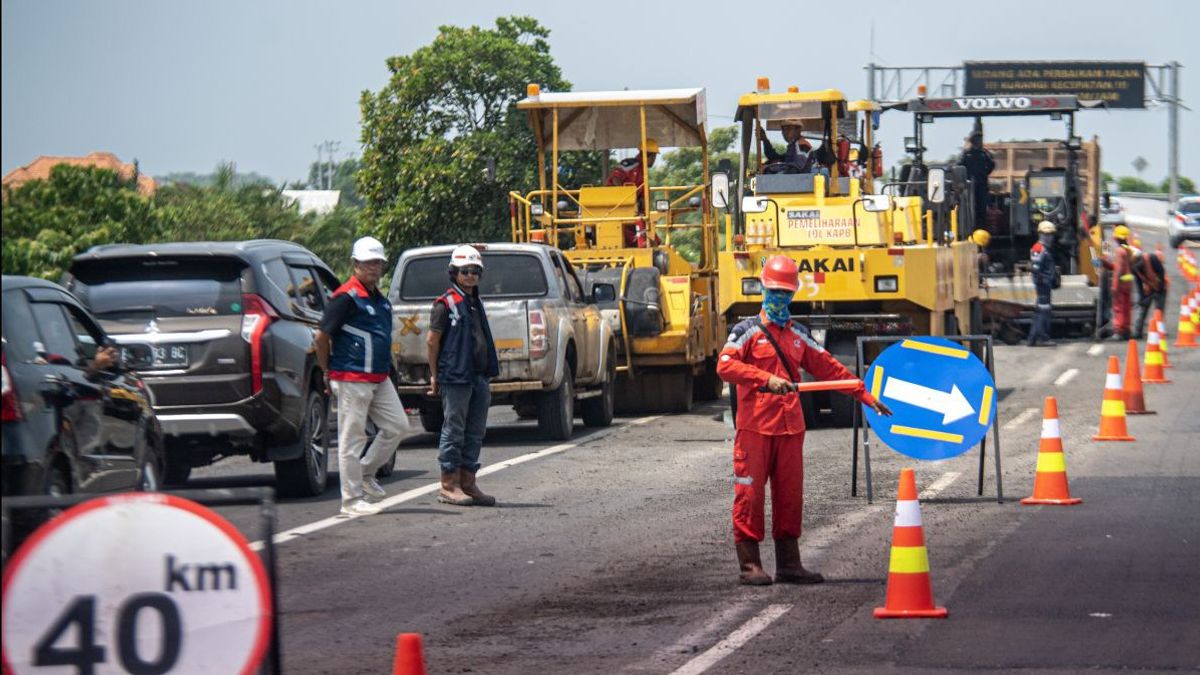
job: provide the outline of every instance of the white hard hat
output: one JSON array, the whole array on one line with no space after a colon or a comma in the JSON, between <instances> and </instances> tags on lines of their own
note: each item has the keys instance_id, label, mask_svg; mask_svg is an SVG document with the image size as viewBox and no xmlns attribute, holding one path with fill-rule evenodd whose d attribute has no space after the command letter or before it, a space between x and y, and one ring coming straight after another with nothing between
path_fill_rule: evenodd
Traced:
<instances>
[{"instance_id":1,"label":"white hard hat","mask_svg":"<svg viewBox=\"0 0 1200 675\"><path fill-rule=\"evenodd\" d=\"M1052 234L1056 234L1057 230L1056 226L1052 223L1048 221L1042 221L1038 228L1038 233Z\"/></svg>"},{"instance_id":2,"label":"white hard hat","mask_svg":"<svg viewBox=\"0 0 1200 675\"><path fill-rule=\"evenodd\" d=\"M377 239L373 237L367 236L359 239L354 243L352 251L352 259L359 262L366 262L376 260L386 261L387 258L383 244Z\"/></svg>"},{"instance_id":3,"label":"white hard hat","mask_svg":"<svg viewBox=\"0 0 1200 675\"><path fill-rule=\"evenodd\" d=\"M482 258L478 250L469 245L461 245L452 250L450 265L454 267L477 266L483 268L483 263Z\"/></svg>"}]
</instances>

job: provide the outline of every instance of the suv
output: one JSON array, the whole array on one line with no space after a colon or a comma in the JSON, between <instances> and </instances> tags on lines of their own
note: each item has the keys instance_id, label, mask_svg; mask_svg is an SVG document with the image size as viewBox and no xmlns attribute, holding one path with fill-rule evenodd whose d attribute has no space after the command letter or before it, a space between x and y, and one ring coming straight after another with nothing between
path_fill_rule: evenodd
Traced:
<instances>
[{"instance_id":1,"label":"suv","mask_svg":"<svg viewBox=\"0 0 1200 675\"><path fill-rule=\"evenodd\" d=\"M1175 207L1168 215L1168 234L1170 245L1175 248L1179 248L1185 240L1200 241L1200 197L1186 197L1179 200Z\"/></svg>"},{"instance_id":2,"label":"suv","mask_svg":"<svg viewBox=\"0 0 1200 675\"><path fill-rule=\"evenodd\" d=\"M99 346L112 344L107 335L76 299L52 282L26 277L2 276L3 345L0 360L2 364L3 495L63 495L75 492L102 492L128 490L157 491L162 470L162 436L143 381L123 368L121 363L105 371L91 367Z\"/></svg>"},{"instance_id":3,"label":"suv","mask_svg":"<svg viewBox=\"0 0 1200 675\"><path fill-rule=\"evenodd\" d=\"M253 461L274 463L279 492L292 496L321 495L326 485L329 445L329 405L315 358L314 337L326 300L339 284L329 267L307 249L286 241L257 240L240 242L205 242L99 246L75 257L63 282L101 321L154 394L156 411L166 436L166 482L184 484L193 467L208 465L228 455L248 454Z\"/></svg>"},{"instance_id":4,"label":"suv","mask_svg":"<svg viewBox=\"0 0 1200 675\"><path fill-rule=\"evenodd\" d=\"M587 296L570 262L556 249L540 244L473 244L482 254L485 270L478 285L498 353L500 374L490 382L493 404L511 404L521 417L537 417L540 432L547 438L562 440L572 436L576 413L589 426L609 426L613 416L617 360L614 333L593 303L613 300L617 294L612 283L596 283ZM398 390L406 407L419 407L423 427L430 432L440 429L443 420L440 402L426 395L429 378L425 341L433 301L448 288L447 270L453 245L410 249L399 257L388 295L393 308L393 352L399 380Z\"/></svg>"}]
</instances>

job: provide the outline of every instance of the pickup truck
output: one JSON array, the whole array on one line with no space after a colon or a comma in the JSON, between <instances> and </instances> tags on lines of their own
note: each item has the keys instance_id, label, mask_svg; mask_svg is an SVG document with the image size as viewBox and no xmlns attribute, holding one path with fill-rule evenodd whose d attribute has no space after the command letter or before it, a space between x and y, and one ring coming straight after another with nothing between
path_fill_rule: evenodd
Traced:
<instances>
[{"instance_id":1,"label":"pickup truck","mask_svg":"<svg viewBox=\"0 0 1200 675\"><path fill-rule=\"evenodd\" d=\"M536 417L541 435L559 441L571 437L577 413L587 426L608 426L613 418L617 358L616 341L609 323L601 318L596 302L611 302L617 294L613 284L594 284L587 296L573 266L557 249L540 244L471 244L481 251L485 270L478 286L498 353L500 374L491 381L492 405L512 405L521 418ZM409 249L400 256L387 293L394 315L392 350L399 394L406 408L419 408L422 425L430 433L439 430L443 422L441 402L428 394L429 370L425 344L433 301L449 287L448 267L453 246L434 246Z\"/></svg>"}]
</instances>

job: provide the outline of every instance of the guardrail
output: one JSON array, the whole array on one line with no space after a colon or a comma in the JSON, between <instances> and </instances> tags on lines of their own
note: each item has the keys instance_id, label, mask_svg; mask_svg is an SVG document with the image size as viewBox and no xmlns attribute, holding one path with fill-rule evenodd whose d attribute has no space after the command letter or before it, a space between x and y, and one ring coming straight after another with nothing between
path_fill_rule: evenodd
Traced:
<instances>
[{"instance_id":1,"label":"guardrail","mask_svg":"<svg viewBox=\"0 0 1200 675\"><path fill-rule=\"evenodd\" d=\"M1127 197L1141 199L1155 200L1164 202L1169 200L1169 195L1165 193L1148 193L1126 192L1112 192L1111 195L1118 197ZM1190 194L1180 194L1179 198L1193 197L1198 195Z\"/></svg>"}]
</instances>

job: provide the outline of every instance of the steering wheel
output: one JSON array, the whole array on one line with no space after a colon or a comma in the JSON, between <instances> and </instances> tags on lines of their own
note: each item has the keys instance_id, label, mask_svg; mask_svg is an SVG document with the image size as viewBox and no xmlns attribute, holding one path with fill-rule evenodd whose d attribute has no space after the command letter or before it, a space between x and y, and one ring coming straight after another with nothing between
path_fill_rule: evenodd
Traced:
<instances>
[{"instance_id":1,"label":"steering wheel","mask_svg":"<svg viewBox=\"0 0 1200 675\"><path fill-rule=\"evenodd\" d=\"M1059 213L1065 209L1065 200L1060 197L1046 197L1044 198L1034 198L1033 204L1037 211L1044 216L1049 216Z\"/></svg>"},{"instance_id":2,"label":"steering wheel","mask_svg":"<svg viewBox=\"0 0 1200 675\"><path fill-rule=\"evenodd\" d=\"M776 160L765 163L762 168L761 175L794 174L798 174L802 172L800 167L792 163L781 160Z\"/></svg>"}]
</instances>

